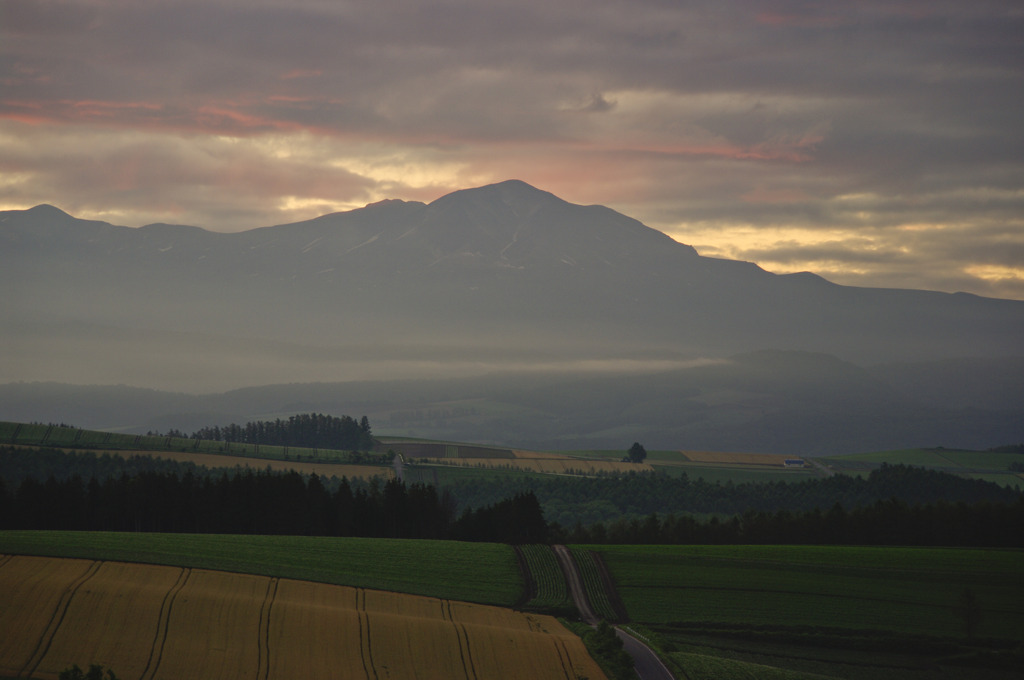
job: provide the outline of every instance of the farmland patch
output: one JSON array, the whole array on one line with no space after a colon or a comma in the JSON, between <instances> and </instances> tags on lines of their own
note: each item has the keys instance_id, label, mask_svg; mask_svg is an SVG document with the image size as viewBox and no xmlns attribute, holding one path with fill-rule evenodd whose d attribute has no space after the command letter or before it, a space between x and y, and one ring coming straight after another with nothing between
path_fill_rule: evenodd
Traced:
<instances>
[{"instance_id":1,"label":"farmland patch","mask_svg":"<svg viewBox=\"0 0 1024 680\"><path fill-rule=\"evenodd\" d=\"M0 531L0 553L102 559L239 572L433 596L509 607L518 600L524 588L512 547L501 544L427 540L326 537L51 531Z\"/></svg>"},{"instance_id":2,"label":"farmland patch","mask_svg":"<svg viewBox=\"0 0 1024 680\"><path fill-rule=\"evenodd\" d=\"M553 618L482 605L363 589L209 570L20 556L0 556L0 600L7 604L0 613L7 632L0 646L0 673L51 679L70 664L101 664L126 677L162 680L322 677L371 678L470 678L549 679L602 678L602 673L586 653L581 641Z\"/></svg>"},{"instance_id":3,"label":"farmland patch","mask_svg":"<svg viewBox=\"0 0 1024 680\"><path fill-rule=\"evenodd\" d=\"M335 463L303 462L299 460L291 460L260 458L254 458L232 455L175 451L111 451L123 456L137 455L156 457L213 468L231 468L240 467L244 469L263 470L268 469L279 472L295 471L304 474L315 474L324 478L337 477L346 477L350 479L371 479L375 477L390 479L395 475L392 467Z\"/></svg>"},{"instance_id":4,"label":"farmland patch","mask_svg":"<svg viewBox=\"0 0 1024 680\"><path fill-rule=\"evenodd\" d=\"M518 457L509 459L435 458L425 458L423 462L438 465L484 469L515 470L546 474L580 475L591 476L601 474L618 474L632 472L652 472L653 468L645 463L638 464L607 460L590 460L549 454L545 457Z\"/></svg>"},{"instance_id":5,"label":"farmland patch","mask_svg":"<svg viewBox=\"0 0 1024 680\"><path fill-rule=\"evenodd\" d=\"M1016 550L794 546L592 546L605 557L631 619L654 629L675 650L753 660L748 651L760 645L762 654L789 669L836 672L835 664L845 664L839 677L936 678L928 669L947 658L963 658L965 672L941 675L959 678L1001 678L1007 676L970 666L972 658L991 659L998 664L1019 664L1015 648L1024 637L1024 587L1019 576L1024 569L1024 552ZM677 658L681 668L699 675L704 664L718 665L718 661L684 655ZM973 603L976 629L968 632L963 602L968 592ZM873 666L849 676L846 664L865 664L865 653ZM693 645L707 645L712 651L688 648ZM904 667L918 669L907 676ZM740 667L724 664L742 674Z\"/></svg>"}]
</instances>

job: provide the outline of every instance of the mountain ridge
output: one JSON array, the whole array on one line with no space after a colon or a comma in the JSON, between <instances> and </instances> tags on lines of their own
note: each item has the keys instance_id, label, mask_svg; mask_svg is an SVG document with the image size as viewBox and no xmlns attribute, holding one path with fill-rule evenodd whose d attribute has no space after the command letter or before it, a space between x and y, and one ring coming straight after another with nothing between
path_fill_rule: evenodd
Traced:
<instances>
[{"instance_id":1,"label":"mountain ridge","mask_svg":"<svg viewBox=\"0 0 1024 680\"><path fill-rule=\"evenodd\" d=\"M497 359L479 362L477 373L501 368L500 357L550 353L557 361L660 356L694 359L767 349L822 352L859 363L972 356L1011 356L1024 346L1024 302L927 291L843 287L811 273L775 275L751 263L699 256L696 250L607 207L576 205L517 180L454 192L429 203L391 200L304 221L231 233L160 223L134 228L75 218L52 206L0 213L0 284L6 292L0 311L9 322L0 336L0 346L13 360L0 379L61 379L61 366L106 382L138 383L163 371L166 385L181 387L181 376L194 374L206 390L254 384L262 372L278 377L292 366L300 383L312 375L342 380L376 365L382 378L388 370L445 372L431 347L466 348ZM352 347L381 347L378 360L346 361L345 353ZM84 324L94 331L80 339L59 330L66 323ZM389 370L389 346L402 346L401 361ZM334 348L304 355L303 347ZM288 343L280 352L265 343ZM420 347L423 361L411 360Z\"/></svg>"}]
</instances>

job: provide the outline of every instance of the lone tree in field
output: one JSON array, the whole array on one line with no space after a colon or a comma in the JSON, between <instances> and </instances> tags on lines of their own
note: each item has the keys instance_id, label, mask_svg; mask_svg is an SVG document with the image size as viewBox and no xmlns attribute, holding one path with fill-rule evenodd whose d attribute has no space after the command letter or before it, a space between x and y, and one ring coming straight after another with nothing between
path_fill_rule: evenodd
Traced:
<instances>
[{"instance_id":1,"label":"lone tree in field","mask_svg":"<svg viewBox=\"0 0 1024 680\"><path fill-rule=\"evenodd\" d=\"M626 461L634 463L641 463L645 460L647 453L644 447L639 442L634 442L628 451Z\"/></svg>"}]
</instances>

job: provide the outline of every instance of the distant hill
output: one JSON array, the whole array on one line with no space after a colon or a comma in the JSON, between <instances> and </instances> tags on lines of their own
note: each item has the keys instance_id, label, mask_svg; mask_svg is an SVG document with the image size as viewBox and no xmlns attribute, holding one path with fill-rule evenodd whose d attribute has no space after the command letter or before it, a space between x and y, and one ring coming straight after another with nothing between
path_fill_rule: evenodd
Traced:
<instances>
[{"instance_id":1,"label":"distant hill","mask_svg":"<svg viewBox=\"0 0 1024 680\"><path fill-rule=\"evenodd\" d=\"M1024 345L1024 302L980 298L972 295L837 286L811 274L774 275L748 263L700 257L693 249L606 207L573 205L517 180L449 194L431 203L388 201L303 222L223 235L188 226L157 224L135 229L77 219L51 206L0 213L0 286L4 287L0 350L6 358L0 382L35 381L131 385L197 393L273 383L467 375L499 370L688 365L691 360L769 349L827 353L858 364L1016 355Z\"/></svg>"},{"instance_id":2,"label":"distant hill","mask_svg":"<svg viewBox=\"0 0 1024 680\"><path fill-rule=\"evenodd\" d=\"M0 385L0 419L24 422L62 422L82 427L136 432L178 430L191 431L210 425L277 418L305 412L367 414L375 435L402 435L534 449L625 449L636 440L648 448L761 452L794 455L833 455L892 449L940 446L979 449L1024 442L1024 359L985 359L891 364L864 368L828 355L797 352L761 351L685 368L638 374L500 373L465 378L276 384L205 395L191 395L123 387L29 383Z\"/></svg>"}]
</instances>

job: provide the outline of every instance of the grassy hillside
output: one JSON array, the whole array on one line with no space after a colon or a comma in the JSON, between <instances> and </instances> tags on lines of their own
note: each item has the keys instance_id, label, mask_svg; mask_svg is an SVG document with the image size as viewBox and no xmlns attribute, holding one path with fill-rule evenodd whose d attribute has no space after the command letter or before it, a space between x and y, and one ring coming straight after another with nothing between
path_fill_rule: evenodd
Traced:
<instances>
[{"instance_id":1,"label":"grassy hillside","mask_svg":"<svg viewBox=\"0 0 1024 680\"><path fill-rule=\"evenodd\" d=\"M1018 676L1024 639L1024 550L795 546L573 546L577 556L594 550L608 567L633 626L654 643L682 677L690 677L795 679L809 676L855 680L1007 679ZM297 579L507 606L519 601L527 591L511 546L433 541L261 536L227 536L0 531L0 554L50 555L204 568ZM523 551L537 587L529 609L565 611L565 586L548 553L530 546ZM600 589L600 578L588 578L588 588Z\"/></svg>"},{"instance_id":2,"label":"grassy hillside","mask_svg":"<svg viewBox=\"0 0 1024 680\"><path fill-rule=\"evenodd\" d=\"M336 449L232 443L217 440L128 434L90 430L70 426L32 423L0 422L0 442L24 446L43 446L61 448L112 451L139 451L213 454L269 460L301 462L342 463L351 462L350 452Z\"/></svg>"},{"instance_id":3,"label":"grassy hillside","mask_svg":"<svg viewBox=\"0 0 1024 680\"><path fill-rule=\"evenodd\" d=\"M716 678L776 677L764 672L754 672L748 663L854 680L885 678L1013 678L1003 670L1019 668L1024 635L1024 551L1007 550L939 549L800 546L589 546L603 557L615 580L631 620L651 631L680 671L699 674L714 665Z\"/></svg>"},{"instance_id":4,"label":"grassy hillside","mask_svg":"<svg viewBox=\"0 0 1024 680\"><path fill-rule=\"evenodd\" d=\"M1024 484L1024 473L1010 469L1015 462L1019 466L1024 463L1024 454L1008 452L937 448L891 450L820 458L818 462L836 472L847 474L865 474L883 463L912 465L945 472L969 478L980 479L1011 486Z\"/></svg>"},{"instance_id":5,"label":"grassy hillside","mask_svg":"<svg viewBox=\"0 0 1024 680\"><path fill-rule=\"evenodd\" d=\"M416 540L286 536L201 535L136 533L0 531L0 554L19 554L111 560L222 570L384 590L511 607L520 598L525 588L512 547L503 544Z\"/></svg>"}]
</instances>

